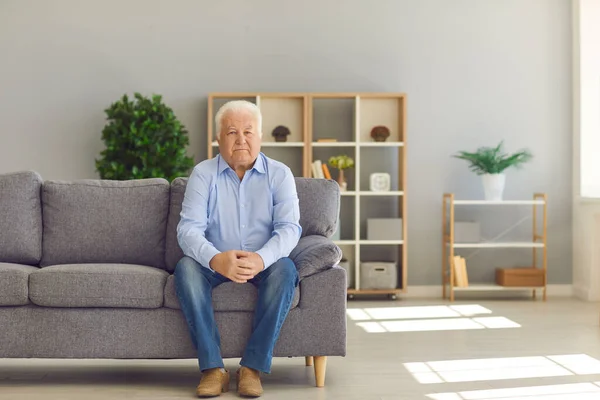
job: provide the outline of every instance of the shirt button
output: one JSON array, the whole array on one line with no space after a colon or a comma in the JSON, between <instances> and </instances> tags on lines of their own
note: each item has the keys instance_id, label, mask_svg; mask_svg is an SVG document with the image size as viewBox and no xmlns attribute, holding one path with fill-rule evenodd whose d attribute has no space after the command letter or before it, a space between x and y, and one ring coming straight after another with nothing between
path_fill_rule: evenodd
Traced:
<instances>
[{"instance_id":1,"label":"shirt button","mask_svg":"<svg viewBox=\"0 0 600 400\"><path fill-rule=\"evenodd\" d=\"M241 207L244 208L244 204L241 204Z\"/></svg>"},{"instance_id":2,"label":"shirt button","mask_svg":"<svg viewBox=\"0 0 600 400\"><path fill-rule=\"evenodd\" d=\"M245 228L245 225L242 225L242 228Z\"/></svg>"}]
</instances>

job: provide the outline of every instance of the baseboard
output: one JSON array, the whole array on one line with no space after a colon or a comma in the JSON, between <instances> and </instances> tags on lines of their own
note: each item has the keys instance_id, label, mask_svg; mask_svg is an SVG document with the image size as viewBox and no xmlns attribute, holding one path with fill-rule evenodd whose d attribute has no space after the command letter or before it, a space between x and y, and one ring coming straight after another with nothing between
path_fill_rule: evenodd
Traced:
<instances>
[{"instance_id":1,"label":"baseboard","mask_svg":"<svg viewBox=\"0 0 600 400\"><path fill-rule=\"evenodd\" d=\"M573 288L574 297L585 301L589 301L590 295L590 289L582 286L574 285Z\"/></svg>"},{"instance_id":2,"label":"baseboard","mask_svg":"<svg viewBox=\"0 0 600 400\"><path fill-rule=\"evenodd\" d=\"M442 287L439 285L409 285L405 293L401 293L398 297L405 298L427 298L442 299ZM547 287L547 297L574 297L574 288L572 284L549 284ZM478 292L462 292L457 294L456 297L474 298L474 296L483 297L488 294L492 294L496 297L509 295L513 297L516 295L520 297L519 293L521 293L525 296L530 296L530 292L526 291L519 292L517 291L502 291L500 292L484 291ZM538 291L539 295L542 294Z\"/></svg>"},{"instance_id":3,"label":"baseboard","mask_svg":"<svg viewBox=\"0 0 600 400\"><path fill-rule=\"evenodd\" d=\"M574 297L581 300L589 302L596 302L600 301L600 293L592 288L581 285L574 285L573 288Z\"/></svg>"}]
</instances>

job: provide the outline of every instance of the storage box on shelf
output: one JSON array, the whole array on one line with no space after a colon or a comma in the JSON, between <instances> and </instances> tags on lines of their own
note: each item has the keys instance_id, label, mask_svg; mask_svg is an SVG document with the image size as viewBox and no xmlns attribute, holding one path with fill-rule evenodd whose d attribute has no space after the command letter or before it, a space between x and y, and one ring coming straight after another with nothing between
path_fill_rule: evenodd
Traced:
<instances>
[{"instance_id":1,"label":"storage box on shelf","mask_svg":"<svg viewBox=\"0 0 600 400\"><path fill-rule=\"evenodd\" d=\"M339 171L327 165L331 156L346 155L354 159L354 167L344 170L346 189L341 194L340 226L334 237L334 242L341 248L344 255L344 267L353 275L349 281L348 294L350 298L360 294L376 294L387 295L394 299L400 293L406 290L407 265L406 158L406 98L405 94L381 93L217 93L209 95L208 108L208 158L213 157L218 151L214 133L214 116L220 106L230 99L244 99L254 102L260 107L263 117L263 131L262 150L266 155L283 162L298 176L315 177L314 172L329 173L331 179L338 180ZM387 275L392 282L363 286L361 268L363 262L377 262L388 263L384 272L389 272L389 265L394 265L394 272ZM291 132L284 142L277 142L271 133L277 126L286 126ZM372 224L384 218L389 218L384 227L389 234L373 231ZM375 140L371 134L374 127L386 127L377 129L377 135L388 136L382 141ZM320 161L321 166L312 167L316 161Z\"/></svg>"},{"instance_id":2,"label":"storage box on shelf","mask_svg":"<svg viewBox=\"0 0 600 400\"><path fill-rule=\"evenodd\" d=\"M486 291L509 290L531 290L534 299L538 290L543 290L543 300L546 301L547 281L547 195L542 193L535 193L532 200L511 200L497 201L475 200L456 200L453 193L447 193L443 195L442 226L442 273L443 299L449 297L450 301L454 301L456 291ZM455 206L501 206L503 205L510 206L528 205L532 206L533 233L532 242L487 242L483 241L463 242L456 242L456 235ZM464 287L457 287L453 262L457 249L465 249L468 248L476 248L480 249L493 248L532 248L532 265L521 268L496 268L496 282L491 284L470 284ZM541 223L537 220L541 211ZM541 258L537 255L541 250ZM473 231L467 234L473 235ZM478 226L474 229L478 231Z\"/></svg>"}]
</instances>

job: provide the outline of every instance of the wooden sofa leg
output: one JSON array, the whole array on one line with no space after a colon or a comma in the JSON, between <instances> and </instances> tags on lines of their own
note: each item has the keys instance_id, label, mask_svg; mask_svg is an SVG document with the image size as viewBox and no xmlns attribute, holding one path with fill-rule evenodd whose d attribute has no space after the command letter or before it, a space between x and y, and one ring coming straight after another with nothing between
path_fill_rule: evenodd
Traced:
<instances>
[{"instance_id":1,"label":"wooden sofa leg","mask_svg":"<svg viewBox=\"0 0 600 400\"><path fill-rule=\"evenodd\" d=\"M314 367L316 383L316 387L324 387L325 381L326 370L327 356L314 356Z\"/></svg>"},{"instance_id":2,"label":"wooden sofa leg","mask_svg":"<svg viewBox=\"0 0 600 400\"><path fill-rule=\"evenodd\" d=\"M311 356L306 356L305 359L305 365L308 366L313 366L313 357Z\"/></svg>"}]
</instances>

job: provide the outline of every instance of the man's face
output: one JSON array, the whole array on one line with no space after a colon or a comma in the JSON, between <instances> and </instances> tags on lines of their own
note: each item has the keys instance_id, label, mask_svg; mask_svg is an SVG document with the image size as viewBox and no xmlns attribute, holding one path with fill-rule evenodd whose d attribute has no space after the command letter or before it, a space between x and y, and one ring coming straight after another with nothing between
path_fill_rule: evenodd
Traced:
<instances>
[{"instance_id":1,"label":"man's face","mask_svg":"<svg viewBox=\"0 0 600 400\"><path fill-rule=\"evenodd\" d=\"M261 139L256 120L250 112L245 110L226 113L223 117L221 125L221 131L217 140L219 144L219 151L221 155L230 166L235 169L240 166L248 166L255 161L260 151Z\"/></svg>"}]
</instances>

